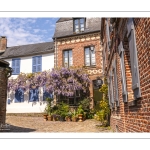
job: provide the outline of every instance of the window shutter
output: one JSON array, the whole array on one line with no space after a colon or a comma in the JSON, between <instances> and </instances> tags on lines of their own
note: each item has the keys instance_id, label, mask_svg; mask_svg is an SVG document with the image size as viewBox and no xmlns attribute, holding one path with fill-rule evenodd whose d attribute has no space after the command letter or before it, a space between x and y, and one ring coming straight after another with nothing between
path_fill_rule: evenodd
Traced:
<instances>
[{"instance_id":1,"label":"window shutter","mask_svg":"<svg viewBox=\"0 0 150 150\"><path fill-rule=\"evenodd\" d=\"M109 78L107 78L108 86L108 92L109 104L110 108L111 107L111 103L110 90L110 82Z\"/></svg>"},{"instance_id":2,"label":"window shutter","mask_svg":"<svg viewBox=\"0 0 150 150\"><path fill-rule=\"evenodd\" d=\"M20 72L20 59L16 59L16 74L19 74Z\"/></svg>"},{"instance_id":3,"label":"window shutter","mask_svg":"<svg viewBox=\"0 0 150 150\"><path fill-rule=\"evenodd\" d=\"M109 50L110 41L111 42L110 38L109 27L108 22L108 18L106 21L106 30L107 40L107 44Z\"/></svg>"},{"instance_id":4,"label":"window shutter","mask_svg":"<svg viewBox=\"0 0 150 150\"><path fill-rule=\"evenodd\" d=\"M36 64L37 60L36 62L36 57L32 57L32 72L36 72L36 66L37 62Z\"/></svg>"},{"instance_id":5,"label":"window shutter","mask_svg":"<svg viewBox=\"0 0 150 150\"><path fill-rule=\"evenodd\" d=\"M36 57L37 59L37 63L36 68L37 66L36 70L37 68L36 72L41 72L42 70L42 56L38 56Z\"/></svg>"},{"instance_id":6,"label":"window shutter","mask_svg":"<svg viewBox=\"0 0 150 150\"><path fill-rule=\"evenodd\" d=\"M118 47L120 59L121 71L122 76L121 77L122 87L122 91L123 101L126 102L127 102L127 98L126 83L125 69L124 58L124 51L123 46L121 41Z\"/></svg>"},{"instance_id":7,"label":"window shutter","mask_svg":"<svg viewBox=\"0 0 150 150\"><path fill-rule=\"evenodd\" d=\"M140 83L139 72L138 63L137 52L136 43L135 32L133 20L131 17L128 21L127 25L128 35L127 33L129 42L130 58L131 63L132 79L132 87L134 94L134 98L136 99L141 97Z\"/></svg>"},{"instance_id":8,"label":"window shutter","mask_svg":"<svg viewBox=\"0 0 150 150\"><path fill-rule=\"evenodd\" d=\"M15 74L16 70L15 69L15 61L16 60L12 59L12 67L13 71L12 74Z\"/></svg>"},{"instance_id":9,"label":"window shutter","mask_svg":"<svg viewBox=\"0 0 150 150\"><path fill-rule=\"evenodd\" d=\"M113 87L113 83L112 70L110 73L110 90L111 102L113 108L114 106L114 96Z\"/></svg>"},{"instance_id":10,"label":"window shutter","mask_svg":"<svg viewBox=\"0 0 150 150\"><path fill-rule=\"evenodd\" d=\"M115 87L114 85L115 89L115 100L117 103L116 102L117 106L119 106L119 102L118 93L118 88L117 75L116 62L116 58L113 63L113 67L114 77L114 81Z\"/></svg>"}]
</instances>

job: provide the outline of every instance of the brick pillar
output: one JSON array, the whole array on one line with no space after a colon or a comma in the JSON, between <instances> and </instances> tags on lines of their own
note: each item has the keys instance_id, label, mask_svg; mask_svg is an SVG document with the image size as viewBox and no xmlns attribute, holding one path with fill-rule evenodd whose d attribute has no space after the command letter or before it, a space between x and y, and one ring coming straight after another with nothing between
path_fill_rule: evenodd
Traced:
<instances>
[{"instance_id":1,"label":"brick pillar","mask_svg":"<svg viewBox=\"0 0 150 150\"><path fill-rule=\"evenodd\" d=\"M0 51L6 50L7 44L7 38L5 36L1 36L0 39Z\"/></svg>"}]
</instances>

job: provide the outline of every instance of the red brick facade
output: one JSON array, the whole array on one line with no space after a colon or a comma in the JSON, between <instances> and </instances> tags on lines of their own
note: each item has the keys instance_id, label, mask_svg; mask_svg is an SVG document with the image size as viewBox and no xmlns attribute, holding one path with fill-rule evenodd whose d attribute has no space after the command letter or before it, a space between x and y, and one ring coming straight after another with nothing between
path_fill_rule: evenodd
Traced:
<instances>
[{"instance_id":1,"label":"red brick facade","mask_svg":"<svg viewBox=\"0 0 150 150\"><path fill-rule=\"evenodd\" d=\"M91 67L87 67L87 70L90 76L91 81L95 79L96 79L97 76L102 76L102 51L100 41L100 32L96 32L98 33L93 33L84 35L72 36L74 37L60 38L56 40L58 41L55 41L55 44L57 43L57 45L55 45L55 61L55 66L60 67L64 66L63 63L63 51L66 50L71 49L72 51L73 63L73 67L81 67L85 66L85 59L84 48L88 46L94 45L95 49L95 53L96 65ZM92 99L93 95L93 87L91 82L90 91L90 96ZM56 55L57 53L57 57ZM92 106L93 108L93 105Z\"/></svg>"},{"instance_id":2,"label":"red brick facade","mask_svg":"<svg viewBox=\"0 0 150 150\"><path fill-rule=\"evenodd\" d=\"M111 119L110 119L112 130L119 132L150 132L150 116L149 118L150 112L150 72L149 74L150 66L150 59L149 46L150 42L149 38L150 34L149 30L150 30L150 18L137 18L133 19L134 27L135 28L131 27L135 32L136 45L137 51L137 57L139 73L139 88L141 92L141 96L138 98L134 98L134 93L132 84L134 79L132 80L133 71L131 66L135 57L131 58L131 48L129 48L129 42L128 27L128 18L119 18L115 19L113 18L108 20L108 24L112 23L113 29L110 33L111 43L110 50L105 50L106 54L106 60L107 68L105 67L105 75L109 78L109 72L112 68L113 61L116 57L117 78L119 102L119 106L117 107L111 108ZM122 90L123 86L122 85L122 76L120 56L118 47L121 41L123 42L124 56L123 54L124 60L125 74L127 97L127 102L123 102ZM101 37L103 44L107 44L107 40L108 36L106 34L106 23L107 23L105 19L103 19L102 24L102 32ZM112 82L114 86L114 79Z\"/></svg>"}]
</instances>

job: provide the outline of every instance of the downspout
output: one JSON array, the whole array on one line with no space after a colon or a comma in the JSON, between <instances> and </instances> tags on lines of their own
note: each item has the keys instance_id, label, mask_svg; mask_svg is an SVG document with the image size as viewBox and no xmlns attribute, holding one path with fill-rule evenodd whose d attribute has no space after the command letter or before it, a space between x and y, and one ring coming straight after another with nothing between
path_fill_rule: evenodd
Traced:
<instances>
[{"instance_id":1,"label":"downspout","mask_svg":"<svg viewBox=\"0 0 150 150\"><path fill-rule=\"evenodd\" d=\"M55 37L55 67L57 67L57 42Z\"/></svg>"}]
</instances>

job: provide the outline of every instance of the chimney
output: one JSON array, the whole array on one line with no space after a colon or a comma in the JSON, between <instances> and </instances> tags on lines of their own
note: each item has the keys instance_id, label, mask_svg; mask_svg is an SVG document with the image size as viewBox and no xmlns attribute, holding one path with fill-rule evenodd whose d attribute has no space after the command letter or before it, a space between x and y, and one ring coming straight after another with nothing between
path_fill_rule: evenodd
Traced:
<instances>
[{"instance_id":1,"label":"chimney","mask_svg":"<svg viewBox=\"0 0 150 150\"><path fill-rule=\"evenodd\" d=\"M7 40L6 36L0 36L0 52L5 51L7 46Z\"/></svg>"}]
</instances>

